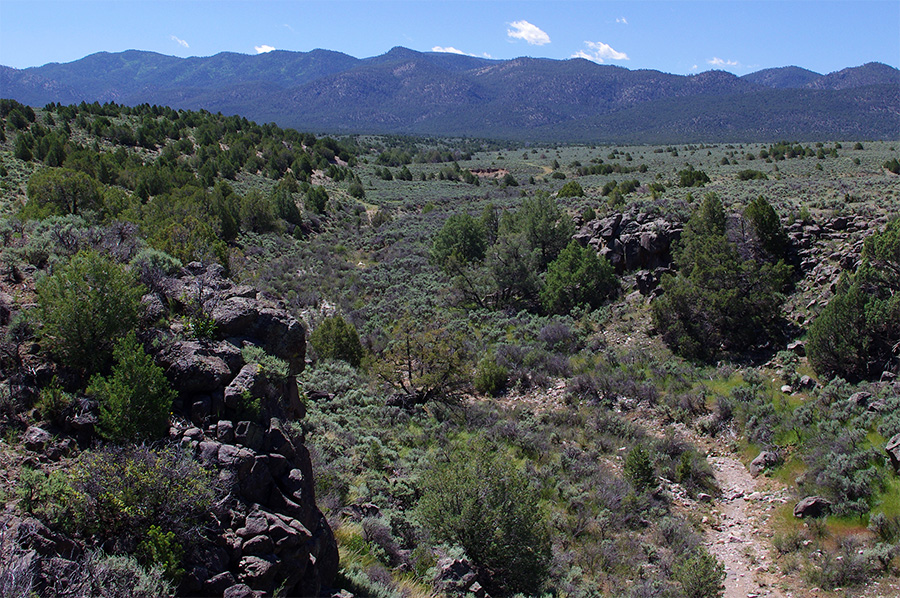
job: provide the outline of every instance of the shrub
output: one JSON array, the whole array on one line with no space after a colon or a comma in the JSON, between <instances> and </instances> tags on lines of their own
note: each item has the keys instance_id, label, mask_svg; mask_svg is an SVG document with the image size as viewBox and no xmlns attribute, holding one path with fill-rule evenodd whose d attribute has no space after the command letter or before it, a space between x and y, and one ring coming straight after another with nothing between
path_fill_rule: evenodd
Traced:
<instances>
[{"instance_id":1,"label":"shrub","mask_svg":"<svg viewBox=\"0 0 900 598\"><path fill-rule=\"evenodd\" d=\"M496 587L490 591L536 593L546 575L550 556L549 540L538 508L536 492L531 488L524 473L516 467L505 452L482 442L474 446L458 447L450 453L448 460L437 464L425 474L418 514L438 539L462 546L474 562L493 571Z\"/></svg>"},{"instance_id":2,"label":"shrub","mask_svg":"<svg viewBox=\"0 0 900 598\"><path fill-rule=\"evenodd\" d=\"M636 444L628 453L625 460L624 469L625 475L639 494L650 490L655 487L657 480L653 465L648 452L641 444Z\"/></svg>"},{"instance_id":3,"label":"shrub","mask_svg":"<svg viewBox=\"0 0 900 598\"><path fill-rule=\"evenodd\" d=\"M721 203L715 195L709 195L692 216L685 229L680 246L674 255L679 267L677 276L664 276L662 281L663 295L652 304L652 314L655 325L673 351L690 358L709 359L729 350L742 351L777 337L781 315L782 290L790 269L781 262L770 264L742 259L736 247L725 236L725 214Z\"/></svg>"},{"instance_id":4,"label":"shrub","mask_svg":"<svg viewBox=\"0 0 900 598\"><path fill-rule=\"evenodd\" d=\"M247 345L241 349L242 358L246 364L254 363L258 365L261 372L271 379L278 381L285 380L289 377L289 364L284 360L267 353L264 349L255 345Z\"/></svg>"},{"instance_id":5,"label":"shrub","mask_svg":"<svg viewBox=\"0 0 900 598\"><path fill-rule=\"evenodd\" d=\"M743 216L750 224L761 246L768 254L776 259L783 257L789 243L789 239L782 226L778 215L769 203L763 196L759 196L748 205L744 212Z\"/></svg>"},{"instance_id":6,"label":"shrub","mask_svg":"<svg viewBox=\"0 0 900 598\"><path fill-rule=\"evenodd\" d=\"M583 197L585 193L581 185L576 181L568 181L558 192L556 196L560 198L571 197Z\"/></svg>"},{"instance_id":7,"label":"shrub","mask_svg":"<svg viewBox=\"0 0 900 598\"><path fill-rule=\"evenodd\" d=\"M696 170L691 166L678 172L679 182L679 187L701 187L710 182L710 179L706 173L702 171Z\"/></svg>"},{"instance_id":8,"label":"shrub","mask_svg":"<svg viewBox=\"0 0 900 598\"><path fill-rule=\"evenodd\" d=\"M447 263L451 258L460 263L480 262L484 259L487 246L486 231L481 221L466 213L451 215L437 234L434 239L431 250L431 260L438 266L448 269Z\"/></svg>"},{"instance_id":9,"label":"shrub","mask_svg":"<svg viewBox=\"0 0 900 598\"><path fill-rule=\"evenodd\" d=\"M835 295L810 326L807 344L810 362L818 373L836 375L852 380L879 375L883 371L898 367L894 349L900 340L900 219L894 219L883 231L866 238L860 265L855 275L842 278Z\"/></svg>"},{"instance_id":10,"label":"shrub","mask_svg":"<svg viewBox=\"0 0 900 598\"><path fill-rule=\"evenodd\" d=\"M359 367L363 356L363 349L355 326L348 322L341 315L326 318L315 329L310 336L310 342L321 359L336 359L345 361L355 367Z\"/></svg>"},{"instance_id":11,"label":"shrub","mask_svg":"<svg viewBox=\"0 0 900 598\"><path fill-rule=\"evenodd\" d=\"M151 525L147 532L147 536L138 546L138 553L144 563L154 567L159 567L164 573L167 578L177 583L183 574L185 570L180 566L184 551L181 545L176 542L174 531L163 532L159 526Z\"/></svg>"},{"instance_id":12,"label":"shrub","mask_svg":"<svg viewBox=\"0 0 900 598\"><path fill-rule=\"evenodd\" d=\"M78 214L87 210L99 210L101 206L100 184L90 176L82 172L65 168L45 168L34 173L29 180L27 189L28 201L23 215L30 218L41 218L52 215Z\"/></svg>"},{"instance_id":13,"label":"shrub","mask_svg":"<svg viewBox=\"0 0 900 598\"><path fill-rule=\"evenodd\" d=\"M495 355L486 355L478 364L476 368L474 380L474 385L477 391L492 396L497 396L506 388L509 374L508 369L498 363Z\"/></svg>"},{"instance_id":14,"label":"shrub","mask_svg":"<svg viewBox=\"0 0 900 598\"><path fill-rule=\"evenodd\" d=\"M548 267L545 285L540 294L541 301L545 309L550 313L565 314L578 305L587 305L593 308L599 307L601 303L615 289L615 278L613 269L606 257L599 257L592 248L582 246L573 240Z\"/></svg>"},{"instance_id":15,"label":"shrub","mask_svg":"<svg viewBox=\"0 0 900 598\"><path fill-rule=\"evenodd\" d=\"M109 364L114 343L137 324L140 301L143 290L128 270L93 251L84 251L77 254L66 264L37 282L36 287L42 324L41 335L48 349L62 360L63 364L90 373L98 372Z\"/></svg>"},{"instance_id":16,"label":"shrub","mask_svg":"<svg viewBox=\"0 0 900 598\"><path fill-rule=\"evenodd\" d=\"M683 595L687 598L717 598L724 593L724 580L726 575L724 567L720 562L703 547L698 547L694 553L678 560L673 567L673 576L682 586Z\"/></svg>"},{"instance_id":17,"label":"shrub","mask_svg":"<svg viewBox=\"0 0 900 598\"><path fill-rule=\"evenodd\" d=\"M215 477L187 454L173 447L153 448L146 446L106 447L96 451L82 453L65 475L67 485L64 497L57 491L55 501L64 512L57 522L67 531L83 537L95 536L117 552L135 552L139 544L147 539L152 525L166 531L166 542L174 551L173 543L185 546L198 540L199 528L206 517L216 494ZM175 535L169 538L168 531Z\"/></svg>"},{"instance_id":18,"label":"shrub","mask_svg":"<svg viewBox=\"0 0 900 598\"><path fill-rule=\"evenodd\" d=\"M94 376L86 392L97 397L100 404L100 415L99 422L102 436L115 441L155 439L164 436L168 429L169 414L177 394L171 387L162 368L156 365L137 340L132 331L115 345L113 356L116 362L109 377Z\"/></svg>"}]
</instances>

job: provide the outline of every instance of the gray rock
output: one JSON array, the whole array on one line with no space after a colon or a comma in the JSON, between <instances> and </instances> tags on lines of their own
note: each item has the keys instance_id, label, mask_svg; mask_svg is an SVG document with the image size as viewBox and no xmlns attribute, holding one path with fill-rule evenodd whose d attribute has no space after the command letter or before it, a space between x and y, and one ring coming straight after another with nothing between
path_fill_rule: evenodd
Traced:
<instances>
[{"instance_id":1,"label":"gray rock","mask_svg":"<svg viewBox=\"0 0 900 598\"><path fill-rule=\"evenodd\" d=\"M239 421L235 428L235 442L257 452L262 450L264 442L264 434L259 425L254 422L248 421Z\"/></svg>"},{"instance_id":2,"label":"gray rock","mask_svg":"<svg viewBox=\"0 0 900 598\"><path fill-rule=\"evenodd\" d=\"M156 360L166 371L167 376L177 390L183 394L210 393L226 385L237 371L233 372L229 362L234 362L235 357L240 361L240 351L229 343L201 343L197 341L174 341L156 355ZM237 368L237 364L231 363Z\"/></svg>"},{"instance_id":3,"label":"gray rock","mask_svg":"<svg viewBox=\"0 0 900 598\"><path fill-rule=\"evenodd\" d=\"M799 356L805 356L806 352L804 342L800 340L796 340L791 342L787 346L787 350L792 352Z\"/></svg>"},{"instance_id":4,"label":"gray rock","mask_svg":"<svg viewBox=\"0 0 900 598\"><path fill-rule=\"evenodd\" d=\"M866 407L873 395L870 392L860 391L853 394L849 397L848 401L853 404L860 407Z\"/></svg>"},{"instance_id":5,"label":"gray rock","mask_svg":"<svg viewBox=\"0 0 900 598\"><path fill-rule=\"evenodd\" d=\"M236 584L226 589L223 594L223 598L257 598L260 594L252 590L248 585L242 583L240 584Z\"/></svg>"},{"instance_id":6,"label":"gray rock","mask_svg":"<svg viewBox=\"0 0 900 598\"><path fill-rule=\"evenodd\" d=\"M794 509L794 516L798 518L812 517L817 518L826 515L831 506L831 502L823 497L815 496L809 496L798 502Z\"/></svg>"},{"instance_id":7,"label":"gray rock","mask_svg":"<svg viewBox=\"0 0 900 598\"><path fill-rule=\"evenodd\" d=\"M776 453L769 451L762 451L751 463L748 469L753 476L758 475L763 472L766 468L776 465L779 460L778 456Z\"/></svg>"},{"instance_id":8,"label":"gray rock","mask_svg":"<svg viewBox=\"0 0 900 598\"><path fill-rule=\"evenodd\" d=\"M890 439L886 445L885 448L895 472L900 473L900 434L897 434Z\"/></svg>"},{"instance_id":9,"label":"gray rock","mask_svg":"<svg viewBox=\"0 0 900 598\"><path fill-rule=\"evenodd\" d=\"M266 591L273 585L277 571L277 558L273 555L259 556L251 555L242 557L239 566L239 579L254 589Z\"/></svg>"},{"instance_id":10,"label":"gray rock","mask_svg":"<svg viewBox=\"0 0 900 598\"><path fill-rule=\"evenodd\" d=\"M273 553L275 549L275 545L272 539L267 535L258 535L250 538L242 544L242 552L246 555L264 555Z\"/></svg>"},{"instance_id":11,"label":"gray rock","mask_svg":"<svg viewBox=\"0 0 900 598\"><path fill-rule=\"evenodd\" d=\"M232 409L238 409L245 396L255 397L254 398L262 396L265 391L266 381L265 376L262 375L258 364L253 363L244 365L235 377L224 390L224 403L227 408Z\"/></svg>"},{"instance_id":12,"label":"gray rock","mask_svg":"<svg viewBox=\"0 0 900 598\"><path fill-rule=\"evenodd\" d=\"M232 422L227 420L220 420L216 425L216 439L220 442L228 444L233 443L235 438L234 427Z\"/></svg>"},{"instance_id":13,"label":"gray rock","mask_svg":"<svg viewBox=\"0 0 900 598\"><path fill-rule=\"evenodd\" d=\"M236 534L242 538L248 538L268 533L269 526L267 517L265 513L261 511L255 511L246 516L243 527L236 530Z\"/></svg>"},{"instance_id":14,"label":"gray rock","mask_svg":"<svg viewBox=\"0 0 900 598\"><path fill-rule=\"evenodd\" d=\"M225 571L212 577L204 582L203 589L206 595L213 596L224 595L229 588L235 585L235 579L233 574L229 571Z\"/></svg>"},{"instance_id":15,"label":"gray rock","mask_svg":"<svg viewBox=\"0 0 900 598\"><path fill-rule=\"evenodd\" d=\"M53 439L52 435L44 429L37 426L29 426L22 437L22 441L26 449L36 452L43 453L46 448L52 443Z\"/></svg>"}]
</instances>

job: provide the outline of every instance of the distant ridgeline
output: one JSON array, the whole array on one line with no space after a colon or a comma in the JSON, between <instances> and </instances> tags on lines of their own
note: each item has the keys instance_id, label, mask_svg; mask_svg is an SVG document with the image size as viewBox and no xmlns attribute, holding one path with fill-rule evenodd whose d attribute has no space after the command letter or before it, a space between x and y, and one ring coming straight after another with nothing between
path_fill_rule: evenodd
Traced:
<instances>
[{"instance_id":1,"label":"distant ridgeline","mask_svg":"<svg viewBox=\"0 0 900 598\"><path fill-rule=\"evenodd\" d=\"M687 76L597 64L583 59L558 60L525 58L494 60L443 53L422 53L398 47L381 56L359 59L334 51L316 50L307 53L279 51L254 56L231 53L185 59L140 51L94 54L77 61L19 70L0 66L1 95L37 107L48 103L113 102L130 106L147 103L189 109L202 109L300 129L339 133L366 133L464 136L528 140L657 143L774 141L778 139L894 139L900 137L900 70L876 62L823 75L797 67L767 69L740 77L718 70Z\"/></svg>"}]
</instances>

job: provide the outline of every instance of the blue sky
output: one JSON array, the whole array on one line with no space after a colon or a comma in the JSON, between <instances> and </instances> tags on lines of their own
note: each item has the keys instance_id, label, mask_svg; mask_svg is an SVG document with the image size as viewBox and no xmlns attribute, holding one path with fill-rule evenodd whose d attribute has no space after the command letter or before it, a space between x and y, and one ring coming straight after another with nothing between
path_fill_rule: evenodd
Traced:
<instances>
[{"instance_id":1,"label":"blue sky","mask_svg":"<svg viewBox=\"0 0 900 598\"><path fill-rule=\"evenodd\" d=\"M246 0L103 0L0 0L0 64L17 68L72 61L95 52L137 49L184 57L211 55L225 51L253 54L271 49L302 51L323 48L343 52L360 58L382 54L397 45L420 51L452 51L500 59L528 56L561 59L579 56L632 69L654 69L683 75L718 68L740 75L765 68L795 65L824 73L877 60L900 68L900 0L703 0L695 1L667 0L611 2L591 0L472 1Z\"/></svg>"}]
</instances>

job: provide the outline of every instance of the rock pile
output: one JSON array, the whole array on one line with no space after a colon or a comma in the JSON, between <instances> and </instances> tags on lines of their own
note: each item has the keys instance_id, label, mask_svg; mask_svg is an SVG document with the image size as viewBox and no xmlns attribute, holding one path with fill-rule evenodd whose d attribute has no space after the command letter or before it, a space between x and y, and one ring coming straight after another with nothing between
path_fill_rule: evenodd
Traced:
<instances>
[{"instance_id":1,"label":"rock pile","mask_svg":"<svg viewBox=\"0 0 900 598\"><path fill-rule=\"evenodd\" d=\"M234 422L221 420L203 430L196 427L173 427L170 434L207 466L215 469L231 500L218 514L220 528L215 543L198 549L188 560L190 565L181 589L189 595L206 596L239 595L244 586L258 595L271 595L278 586L288 596L317 596L323 584L329 585L338 571L338 554L335 540L325 519L315 504L313 475L308 452L300 440L291 436L274 417L266 429L251 421Z\"/></svg>"},{"instance_id":2,"label":"rock pile","mask_svg":"<svg viewBox=\"0 0 900 598\"><path fill-rule=\"evenodd\" d=\"M683 228L681 224L676 224L660 218L653 218L645 214L632 214L618 213L606 218L589 221L580 228L573 238L584 246L590 246L597 250L599 254L607 257L618 273L640 269L647 270L655 274L657 270L667 268L671 263L671 254L672 244L679 239ZM660 275L655 275L657 282Z\"/></svg>"}]
</instances>

